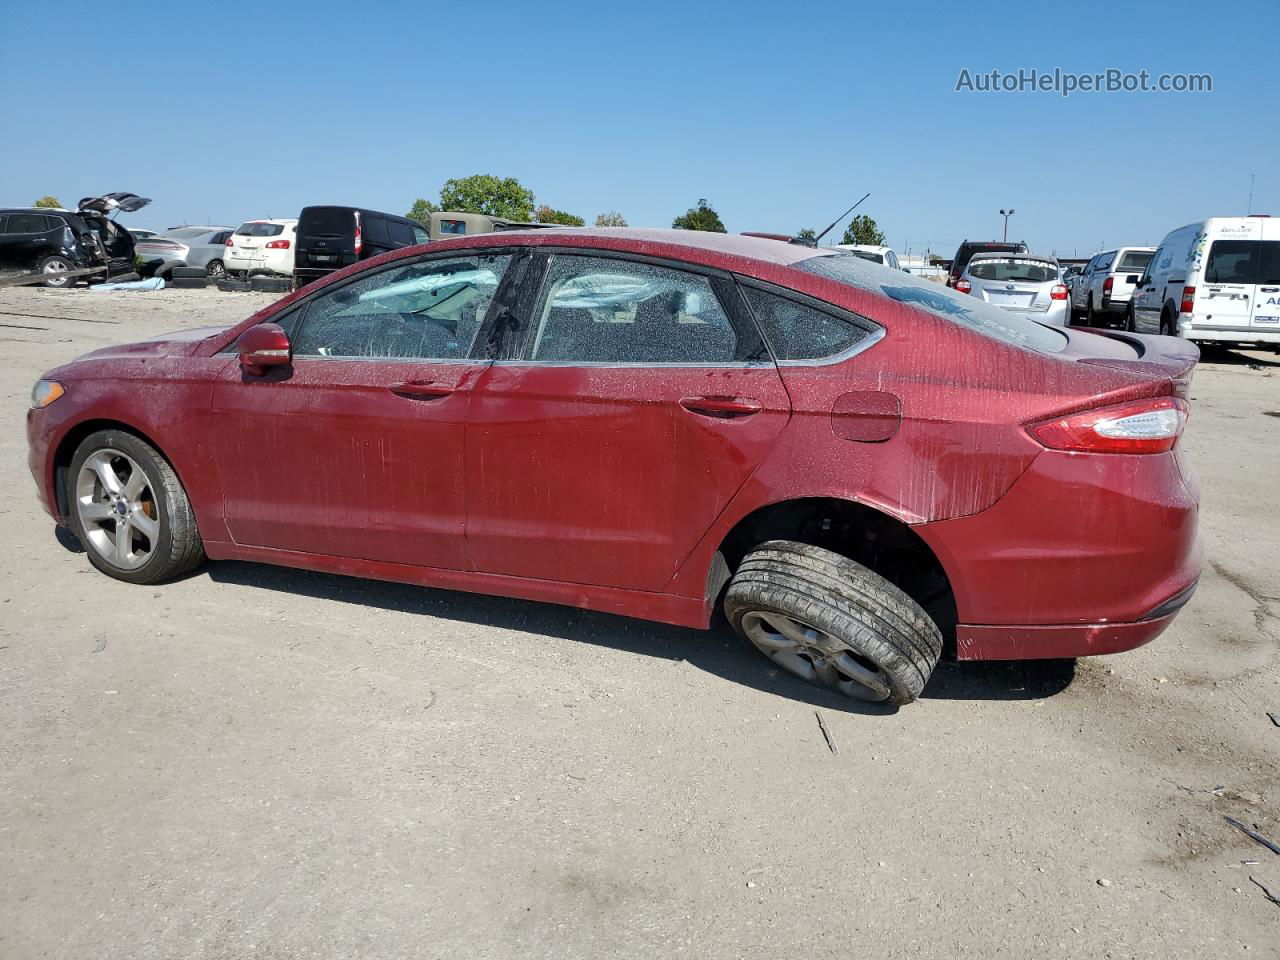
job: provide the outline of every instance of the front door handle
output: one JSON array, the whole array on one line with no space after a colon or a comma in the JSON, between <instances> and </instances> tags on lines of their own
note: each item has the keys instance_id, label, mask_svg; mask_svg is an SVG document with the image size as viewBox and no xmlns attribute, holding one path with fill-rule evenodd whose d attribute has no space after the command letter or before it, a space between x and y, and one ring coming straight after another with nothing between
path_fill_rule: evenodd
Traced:
<instances>
[{"instance_id":1,"label":"front door handle","mask_svg":"<svg viewBox=\"0 0 1280 960\"><path fill-rule=\"evenodd\" d=\"M760 402L751 398L705 396L684 398L680 402L681 406L690 412L710 417L725 419L752 416L762 409Z\"/></svg>"},{"instance_id":2,"label":"front door handle","mask_svg":"<svg viewBox=\"0 0 1280 960\"><path fill-rule=\"evenodd\" d=\"M431 382L410 382L403 381L390 384L388 388L392 393L411 399L437 399L453 394L456 389L452 386Z\"/></svg>"}]
</instances>

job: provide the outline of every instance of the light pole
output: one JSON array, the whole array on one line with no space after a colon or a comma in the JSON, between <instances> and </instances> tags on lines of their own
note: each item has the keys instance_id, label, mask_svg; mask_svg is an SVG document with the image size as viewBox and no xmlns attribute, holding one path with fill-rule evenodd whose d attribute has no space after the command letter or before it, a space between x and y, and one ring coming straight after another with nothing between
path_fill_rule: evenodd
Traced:
<instances>
[{"instance_id":1,"label":"light pole","mask_svg":"<svg viewBox=\"0 0 1280 960\"><path fill-rule=\"evenodd\" d=\"M999 212L1004 218L1003 240L1007 242L1008 228L1008 220L1016 211L1012 208L1006 209L1000 209Z\"/></svg>"}]
</instances>

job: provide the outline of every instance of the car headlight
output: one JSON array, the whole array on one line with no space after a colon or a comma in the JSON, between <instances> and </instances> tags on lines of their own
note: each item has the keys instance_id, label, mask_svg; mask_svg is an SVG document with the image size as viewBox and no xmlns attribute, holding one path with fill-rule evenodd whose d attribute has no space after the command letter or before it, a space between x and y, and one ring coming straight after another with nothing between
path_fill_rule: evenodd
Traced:
<instances>
[{"instance_id":1,"label":"car headlight","mask_svg":"<svg viewBox=\"0 0 1280 960\"><path fill-rule=\"evenodd\" d=\"M64 386L59 381L40 379L33 387L31 397L31 408L36 409L46 407L66 393Z\"/></svg>"}]
</instances>

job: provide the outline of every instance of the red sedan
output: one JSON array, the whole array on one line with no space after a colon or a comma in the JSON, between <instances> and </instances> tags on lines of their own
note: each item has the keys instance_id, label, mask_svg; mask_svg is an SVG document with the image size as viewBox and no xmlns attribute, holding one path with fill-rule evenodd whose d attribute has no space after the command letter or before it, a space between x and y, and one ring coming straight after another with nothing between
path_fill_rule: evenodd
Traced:
<instances>
[{"instance_id":1,"label":"red sedan","mask_svg":"<svg viewBox=\"0 0 1280 960\"><path fill-rule=\"evenodd\" d=\"M36 386L28 422L31 469L49 513L76 533L97 569L134 584L182 576L207 555L559 603L704 628L720 604L734 627L784 669L855 698L900 703L917 698L944 650L964 660L1069 657L1127 650L1158 636L1192 594L1200 571L1196 483L1178 447L1197 350L1183 339L1052 327L843 253L754 238L680 231L582 230L492 234L402 249L334 274L229 329L203 330L97 351L50 372Z\"/></svg>"}]
</instances>

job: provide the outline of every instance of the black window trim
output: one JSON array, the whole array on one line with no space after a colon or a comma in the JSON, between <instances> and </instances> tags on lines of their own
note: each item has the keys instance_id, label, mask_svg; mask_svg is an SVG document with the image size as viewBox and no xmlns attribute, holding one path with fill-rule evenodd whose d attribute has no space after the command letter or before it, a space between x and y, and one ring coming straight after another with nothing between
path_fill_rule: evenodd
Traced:
<instances>
[{"instance_id":1,"label":"black window trim","mask_svg":"<svg viewBox=\"0 0 1280 960\"><path fill-rule=\"evenodd\" d=\"M541 245L531 249L535 266L523 290L515 311L515 356L495 358L496 364L544 367L677 369L756 369L774 364L773 353L752 315L740 296L727 298L726 293L734 284L733 275L724 270L681 260L619 250L589 247ZM533 311L541 300L545 281L556 256L568 256L622 260L704 277L738 337L745 332L753 337L764 352L760 360L738 360L715 362L615 361L541 360L530 358L534 335Z\"/></svg>"},{"instance_id":2,"label":"black window trim","mask_svg":"<svg viewBox=\"0 0 1280 960\"><path fill-rule=\"evenodd\" d=\"M775 363L780 367L805 367L826 366L842 363L880 342L886 336L886 329L875 321L831 303L793 289L744 275L735 274L735 279L740 286L751 287L771 295L792 301L813 310L831 315L865 331L866 335L845 349L827 357L793 360L778 358L774 346L769 341L762 326L756 321L757 326ZM748 300L743 296L744 303L750 311Z\"/></svg>"}]
</instances>

